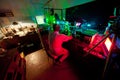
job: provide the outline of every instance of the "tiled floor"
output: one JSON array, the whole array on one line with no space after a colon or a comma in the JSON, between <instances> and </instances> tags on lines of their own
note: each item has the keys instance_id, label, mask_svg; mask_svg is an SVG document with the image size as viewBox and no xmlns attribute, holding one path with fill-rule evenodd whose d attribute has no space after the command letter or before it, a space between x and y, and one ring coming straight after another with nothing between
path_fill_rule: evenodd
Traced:
<instances>
[{"instance_id":1,"label":"tiled floor","mask_svg":"<svg viewBox=\"0 0 120 80\"><path fill-rule=\"evenodd\" d=\"M115 70L107 71L111 73L107 74L107 79L102 79L103 68L104 66L104 61L100 59L99 59L96 57L89 55L88 56L83 58L79 56L74 57L74 58L70 56L63 63L59 64L54 64L52 58L49 57L44 49L39 49L41 50L38 50L34 52L27 55L26 54L25 60L26 58L26 79L29 80L91 80L89 79L96 80L119 80L115 78L119 78L120 80L119 76L117 76L120 72L117 71L117 75Z\"/></svg>"},{"instance_id":2,"label":"tiled floor","mask_svg":"<svg viewBox=\"0 0 120 80\"><path fill-rule=\"evenodd\" d=\"M74 71L70 65L67 61L67 60L64 62L58 65L54 64L53 65L53 60L49 57L48 56L45 51L46 50L41 49L41 50L36 51L30 54L29 54L25 57L26 61L26 79L29 80L79 80L77 76Z\"/></svg>"},{"instance_id":3,"label":"tiled floor","mask_svg":"<svg viewBox=\"0 0 120 80\"><path fill-rule=\"evenodd\" d=\"M25 57L26 61L26 79L29 80L37 80L35 79L41 76L42 73L43 75L43 71L44 72L51 67L52 63L52 61L47 55L45 52L46 51L42 49L37 51L36 51L30 54L29 54Z\"/></svg>"}]
</instances>

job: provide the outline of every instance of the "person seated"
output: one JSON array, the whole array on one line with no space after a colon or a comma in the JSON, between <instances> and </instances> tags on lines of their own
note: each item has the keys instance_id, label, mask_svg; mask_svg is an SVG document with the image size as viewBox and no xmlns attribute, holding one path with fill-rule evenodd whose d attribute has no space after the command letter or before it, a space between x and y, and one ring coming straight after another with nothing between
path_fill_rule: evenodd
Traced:
<instances>
[{"instance_id":1,"label":"person seated","mask_svg":"<svg viewBox=\"0 0 120 80\"><path fill-rule=\"evenodd\" d=\"M54 24L53 27L54 32L53 30L53 32L49 34L49 48L51 53L50 54L54 59L55 62L57 60L58 63L60 63L64 61L69 55L69 51L66 49L62 47L62 45L63 43L68 41L72 39L73 37L72 36L68 36L64 34L61 34L59 33L60 27L58 24Z\"/></svg>"}]
</instances>

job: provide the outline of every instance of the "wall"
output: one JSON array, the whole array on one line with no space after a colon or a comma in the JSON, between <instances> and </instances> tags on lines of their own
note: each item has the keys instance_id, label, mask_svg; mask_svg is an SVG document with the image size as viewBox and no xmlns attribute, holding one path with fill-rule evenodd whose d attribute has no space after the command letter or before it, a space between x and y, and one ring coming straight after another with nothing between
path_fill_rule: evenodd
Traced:
<instances>
[{"instance_id":1,"label":"wall","mask_svg":"<svg viewBox=\"0 0 120 80\"><path fill-rule=\"evenodd\" d=\"M98 24L103 24L107 22L109 18L109 16L113 15L114 10L114 6L115 7L119 5L115 0L115 2L111 1L107 2L107 3L102 0L100 0L102 1L99 0L95 1L85 4L69 8L66 9L66 19L71 22L76 21L82 18L83 19L89 21L94 21Z\"/></svg>"}]
</instances>

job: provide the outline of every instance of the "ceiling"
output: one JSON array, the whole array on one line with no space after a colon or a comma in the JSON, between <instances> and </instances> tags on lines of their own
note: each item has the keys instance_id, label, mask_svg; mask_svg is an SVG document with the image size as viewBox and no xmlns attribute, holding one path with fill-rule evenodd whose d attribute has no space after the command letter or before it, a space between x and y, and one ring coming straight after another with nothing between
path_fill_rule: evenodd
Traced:
<instances>
[{"instance_id":1,"label":"ceiling","mask_svg":"<svg viewBox=\"0 0 120 80\"><path fill-rule=\"evenodd\" d=\"M6 14L9 14L6 16L0 17L0 25L3 25L1 26L8 24L9 24L13 21L18 20L32 20L32 16L33 17L37 15L43 15L44 13L44 8L55 8L64 9L74 6L84 4L95 0L1 0L0 3L0 13L2 13L11 12Z\"/></svg>"}]
</instances>

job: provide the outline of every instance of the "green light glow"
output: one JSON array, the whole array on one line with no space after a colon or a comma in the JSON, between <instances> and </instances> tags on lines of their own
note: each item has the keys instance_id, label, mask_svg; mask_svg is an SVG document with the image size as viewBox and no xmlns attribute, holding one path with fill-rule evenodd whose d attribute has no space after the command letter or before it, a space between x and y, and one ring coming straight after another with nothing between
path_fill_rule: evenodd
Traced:
<instances>
[{"instance_id":1,"label":"green light glow","mask_svg":"<svg viewBox=\"0 0 120 80\"><path fill-rule=\"evenodd\" d=\"M54 15L46 15L46 23L51 24L56 23L56 19L55 19Z\"/></svg>"}]
</instances>

